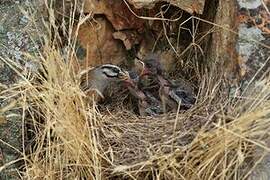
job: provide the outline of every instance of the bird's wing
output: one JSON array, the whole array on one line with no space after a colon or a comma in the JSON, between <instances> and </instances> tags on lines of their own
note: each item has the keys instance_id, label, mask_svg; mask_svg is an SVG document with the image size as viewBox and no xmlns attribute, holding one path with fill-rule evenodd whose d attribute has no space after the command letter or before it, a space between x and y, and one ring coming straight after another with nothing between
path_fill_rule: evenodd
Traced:
<instances>
[{"instance_id":1,"label":"bird's wing","mask_svg":"<svg viewBox=\"0 0 270 180\"><path fill-rule=\"evenodd\" d=\"M168 94L171 99L172 99L178 104L182 102L182 100L181 96L178 95L174 90L170 90Z\"/></svg>"},{"instance_id":2,"label":"bird's wing","mask_svg":"<svg viewBox=\"0 0 270 180\"><path fill-rule=\"evenodd\" d=\"M195 103L196 99L194 95L190 92L179 88L178 88L174 91L176 95L180 98L181 98L182 102L182 104L186 105L188 104L190 105Z\"/></svg>"}]
</instances>

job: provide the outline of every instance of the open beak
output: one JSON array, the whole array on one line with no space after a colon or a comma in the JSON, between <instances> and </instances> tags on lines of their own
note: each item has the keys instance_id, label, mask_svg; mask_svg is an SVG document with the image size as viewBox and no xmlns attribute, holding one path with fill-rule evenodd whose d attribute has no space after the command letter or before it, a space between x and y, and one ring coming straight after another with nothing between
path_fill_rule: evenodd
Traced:
<instances>
[{"instance_id":1,"label":"open beak","mask_svg":"<svg viewBox=\"0 0 270 180\"><path fill-rule=\"evenodd\" d=\"M139 72L140 76L145 76L143 75L149 74L149 73L145 67L145 63L143 61L136 59L134 61L136 69L140 72L140 74Z\"/></svg>"},{"instance_id":2,"label":"open beak","mask_svg":"<svg viewBox=\"0 0 270 180\"><path fill-rule=\"evenodd\" d=\"M135 60L135 66L139 67L140 71L140 76L150 75L151 73L151 71L146 67L144 62L140 60L136 59Z\"/></svg>"},{"instance_id":3,"label":"open beak","mask_svg":"<svg viewBox=\"0 0 270 180\"><path fill-rule=\"evenodd\" d=\"M141 76L150 75L151 74L151 70L150 72L147 68L144 68L140 75Z\"/></svg>"},{"instance_id":4,"label":"open beak","mask_svg":"<svg viewBox=\"0 0 270 180\"><path fill-rule=\"evenodd\" d=\"M129 73L127 71L123 71L118 74L118 78L121 80L126 81L130 79Z\"/></svg>"}]
</instances>

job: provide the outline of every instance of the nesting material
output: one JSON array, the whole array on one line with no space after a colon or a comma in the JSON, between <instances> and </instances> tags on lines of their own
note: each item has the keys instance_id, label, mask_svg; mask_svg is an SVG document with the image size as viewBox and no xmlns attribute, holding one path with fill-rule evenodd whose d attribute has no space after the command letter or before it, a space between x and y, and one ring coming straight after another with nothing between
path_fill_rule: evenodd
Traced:
<instances>
[{"instance_id":1,"label":"nesting material","mask_svg":"<svg viewBox=\"0 0 270 180\"><path fill-rule=\"evenodd\" d=\"M224 93L225 89L222 83L222 77L213 72L206 74L202 79L196 104L188 110L165 114L154 117L139 117L121 105L121 98L105 108L98 109L94 101L92 105L85 105L84 93L80 89L80 83L73 75L72 70L62 59L57 50L48 48L41 61L47 70L45 77L37 76L39 85L33 77L17 84L4 93L11 93L9 97L14 97L19 94L21 98L25 100L21 107L25 114L29 114L26 120L34 126L30 131L34 135L28 142L33 142L29 145L31 149L25 158L26 177L58 179L63 176L70 178L78 177L83 178L132 178L139 179L143 178L180 179L219 179L219 177L231 177L237 175L242 179L246 178L254 166L253 162L260 162L263 156L253 156L254 148L258 145L265 153L269 149L264 144L270 124L269 116L270 112L269 95L269 80L259 89L249 89L247 94L243 94L246 98L228 100Z\"/></svg>"}]
</instances>

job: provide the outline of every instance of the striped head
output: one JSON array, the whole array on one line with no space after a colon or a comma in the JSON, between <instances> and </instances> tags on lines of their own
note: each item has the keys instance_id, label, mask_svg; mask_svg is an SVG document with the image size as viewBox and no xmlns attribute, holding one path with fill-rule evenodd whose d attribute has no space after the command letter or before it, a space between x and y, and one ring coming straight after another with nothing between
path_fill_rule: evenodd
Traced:
<instances>
[{"instance_id":1,"label":"striped head","mask_svg":"<svg viewBox=\"0 0 270 180\"><path fill-rule=\"evenodd\" d=\"M126 71L115 65L109 64L105 64L97 67L93 70L94 76L98 79L106 81L120 81L125 80L129 78L129 73Z\"/></svg>"},{"instance_id":2,"label":"striped head","mask_svg":"<svg viewBox=\"0 0 270 180\"><path fill-rule=\"evenodd\" d=\"M124 81L130 78L128 72L115 65L109 64L105 64L96 67L83 76L81 86L84 91L90 88L91 89L95 89L101 93L102 93L111 82Z\"/></svg>"}]
</instances>

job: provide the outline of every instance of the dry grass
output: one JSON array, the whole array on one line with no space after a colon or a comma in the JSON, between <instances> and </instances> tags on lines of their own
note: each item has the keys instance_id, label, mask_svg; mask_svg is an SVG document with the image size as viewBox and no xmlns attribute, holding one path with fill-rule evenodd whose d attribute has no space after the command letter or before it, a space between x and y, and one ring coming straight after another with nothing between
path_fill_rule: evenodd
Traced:
<instances>
[{"instance_id":1,"label":"dry grass","mask_svg":"<svg viewBox=\"0 0 270 180\"><path fill-rule=\"evenodd\" d=\"M59 48L48 41L48 37L45 36L42 52L36 57L25 55L31 59L37 59L42 64L41 73L21 72L10 60L2 58L21 77L20 81L1 93L6 102L16 98L16 106L22 110L22 116L23 130L24 141L28 141L25 135L27 131L31 136L32 143L23 147L22 157L24 164L22 171L23 177L27 179L104 179L125 177L129 179L245 179L252 171L270 149L266 144L266 140L269 136L270 120L270 83L268 77L261 77L259 86L251 84L242 96L231 98L226 97L227 91L222 74L217 73L220 69L213 64L209 70L203 72L201 77L197 103L191 110L174 114L168 114L153 118L147 117L138 117L122 107L112 108L106 111L99 112L94 103L85 102L85 96L79 87L79 81L71 65L74 51L74 41L70 38L68 49L64 60ZM263 153L255 154L258 149ZM80 22L87 20L82 18ZM53 24L48 28L54 28Z\"/></svg>"}]
</instances>

